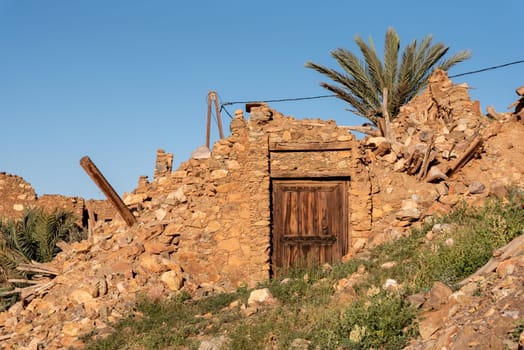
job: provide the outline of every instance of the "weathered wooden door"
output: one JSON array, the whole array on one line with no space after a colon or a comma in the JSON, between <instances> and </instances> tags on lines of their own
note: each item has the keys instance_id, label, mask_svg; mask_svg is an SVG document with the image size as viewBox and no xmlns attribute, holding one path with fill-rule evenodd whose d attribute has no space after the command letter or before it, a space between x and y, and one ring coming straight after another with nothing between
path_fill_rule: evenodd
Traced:
<instances>
[{"instance_id":1,"label":"weathered wooden door","mask_svg":"<svg viewBox=\"0 0 524 350\"><path fill-rule=\"evenodd\" d=\"M272 263L276 270L288 269L290 267L301 267L330 262L339 261L347 253L348 239L348 209L347 181L339 180L272 180L272 186L273 190L272 199L273 212L272 241L273 254Z\"/></svg>"}]
</instances>

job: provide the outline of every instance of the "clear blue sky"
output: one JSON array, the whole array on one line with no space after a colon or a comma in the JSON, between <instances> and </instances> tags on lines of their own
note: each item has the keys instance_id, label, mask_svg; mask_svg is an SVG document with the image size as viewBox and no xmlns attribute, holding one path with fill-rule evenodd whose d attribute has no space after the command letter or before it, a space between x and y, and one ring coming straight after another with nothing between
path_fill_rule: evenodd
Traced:
<instances>
[{"instance_id":1,"label":"clear blue sky","mask_svg":"<svg viewBox=\"0 0 524 350\"><path fill-rule=\"evenodd\" d=\"M318 85L324 78L314 71L304 68L304 63L309 60L336 68L329 51L342 47L358 52L353 38L359 33L365 40L370 36L381 49L386 28L393 26L400 35L402 48L413 39L421 39L428 34L450 46L450 53L469 48L473 55L470 60L451 69L450 75L524 59L522 19L522 0L502 0L489 2L445 0L431 2L413 1L266 1L54 0L0 0L0 171L20 175L33 185L39 195L52 193L89 198L104 198L102 194L79 165L80 158L88 154L120 194L134 190L140 175L152 177L156 152L159 147L175 155L175 165L189 158L191 151L205 143L206 119L206 95L209 90L217 90L222 102L231 101L276 99L328 94ZM499 111L507 111L507 106L516 100L515 89L524 84L524 63L479 74L457 78L455 82L468 82L472 98L480 100L483 112L490 103ZM340 125L360 124L365 121L344 110L346 105L335 98L271 105L285 114L301 118L335 119ZM229 131L229 117L223 113L224 130ZM230 113L243 106L228 106ZM213 138L218 134L214 125Z\"/></svg>"}]
</instances>

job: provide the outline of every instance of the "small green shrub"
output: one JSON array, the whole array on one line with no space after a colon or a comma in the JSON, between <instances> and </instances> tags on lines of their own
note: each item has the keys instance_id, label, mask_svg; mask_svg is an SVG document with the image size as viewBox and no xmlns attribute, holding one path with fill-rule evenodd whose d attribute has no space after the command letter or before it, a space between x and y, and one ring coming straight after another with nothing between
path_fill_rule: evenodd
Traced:
<instances>
[{"instance_id":1,"label":"small green shrub","mask_svg":"<svg viewBox=\"0 0 524 350\"><path fill-rule=\"evenodd\" d=\"M415 309L397 293L383 292L370 298L370 300L360 300L346 310L340 323L340 333L345 336L341 345L346 346L352 349L390 349L395 350L403 347L408 339L418 333L413 323L416 313Z\"/></svg>"},{"instance_id":2,"label":"small green shrub","mask_svg":"<svg viewBox=\"0 0 524 350\"><path fill-rule=\"evenodd\" d=\"M98 334L89 334L84 339L88 344L87 349L95 350L128 348L126 344L132 339L135 347L141 349L178 348L191 348L195 342L193 338L205 332L211 334L217 333L225 324L236 321L241 316L237 313L228 313L222 310L239 296L235 293L223 293L192 301L187 293L182 293L173 299L164 301L152 301L144 298L137 303L135 313L124 319L114 326L116 331L108 337L103 339L96 339ZM202 316L209 313L216 314L217 318L208 318Z\"/></svg>"},{"instance_id":3,"label":"small green shrub","mask_svg":"<svg viewBox=\"0 0 524 350\"><path fill-rule=\"evenodd\" d=\"M51 213L46 213L40 208L25 208L22 217L17 220L0 220L0 287L3 292L8 292L15 287L24 287L23 284L7 282L11 279L30 278L30 274L20 272L15 269L21 263L28 263L33 260L39 262L49 262L60 250L57 246L58 240L64 240L69 242L83 239L83 233L75 223L76 219L71 212L57 210ZM10 307L17 299L17 295L0 295L0 311Z\"/></svg>"},{"instance_id":4,"label":"small green shrub","mask_svg":"<svg viewBox=\"0 0 524 350\"><path fill-rule=\"evenodd\" d=\"M521 318L515 322L515 326L513 330L510 335L511 336L511 340L517 343L519 342L520 335L524 332L524 318Z\"/></svg>"},{"instance_id":5,"label":"small green shrub","mask_svg":"<svg viewBox=\"0 0 524 350\"><path fill-rule=\"evenodd\" d=\"M63 240L68 242L77 241L83 238L81 231L75 223L76 219L72 212L56 210L51 213L44 212L42 208L25 208L22 217L18 220L6 220L0 221L0 231L4 237L7 248L14 250L22 254L28 260L32 260L40 262L49 262L60 250L56 244L58 241Z\"/></svg>"}]
</instances>

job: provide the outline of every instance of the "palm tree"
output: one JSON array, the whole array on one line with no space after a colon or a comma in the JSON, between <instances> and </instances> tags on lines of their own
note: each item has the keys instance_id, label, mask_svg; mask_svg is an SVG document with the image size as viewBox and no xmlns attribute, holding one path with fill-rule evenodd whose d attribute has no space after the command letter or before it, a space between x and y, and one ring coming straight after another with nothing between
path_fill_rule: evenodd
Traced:
<instances>
[{"instance_id":1,"label":"palm tree","mask_svg":"<svg viewBox=\"0 0 524 350\"><path fill-rule=\"evenodd\" d=\"M51 213L46 213L40 208L26 208L22 216L19 220L14 220L0 221L0 232L4 237L6 247L16 251L23 255L28 260L34 260L38 262L49 262L60 250L56 244L59 240L74 241L79 240L79 229L75 222L75 218L72 212L62 211L57 210Z\"/></svg>"},{"instance_id":2,"label":"palm tree","mask_svg":"<svg viewBox=\"0 0 524 350\"><path fill-rule=\"evenodd\" d=\"M441 60L450 48L441 43L432 44L432 35L426 36L419 44L415 40L405 47L399 60L400 39L394 28L389 28L386 33L385 38L383 63L381 62L371 38L369 45L364 42L360 36L356 36L355 40L364 58L364 62L348 50L339 48L331 52L332 56L342 68L342 72L311 62L306 62L306 67L316 70L329 78L337 84L333 84L322 82L321 86L332 92L339 98L349 103L354 109L350 111L369 120L384 133L382 122L386 110L392 118L397 115L401 106L405 104L425 87L434 68L447 70L454 65L468 59L471 55L468 50L461 51L450 58L445 60ZM388 109L382 109L385 101Z\"/></svg>"},{"instance_id":3,"label":"palm tree","mask_svg":"<svg viewBox=\"0 0 524 350\"><path fill-rule=\"evenodd\" d=\"M0 312L6 309L17 300L18 294L13 292L13 288L25 284L19 281L31 278L32 272L17 271L17 267L22 263L29 263L33 260L39 262L49 262L60 250L57 245L58 240L65 240L69 242L78 241L84 238L83 233L75 222L75 217L72 212L56 210L51 213L44 212L41 208L26 208L21 218L17 220L0 220Z\"/></svg>"}]
</instances>

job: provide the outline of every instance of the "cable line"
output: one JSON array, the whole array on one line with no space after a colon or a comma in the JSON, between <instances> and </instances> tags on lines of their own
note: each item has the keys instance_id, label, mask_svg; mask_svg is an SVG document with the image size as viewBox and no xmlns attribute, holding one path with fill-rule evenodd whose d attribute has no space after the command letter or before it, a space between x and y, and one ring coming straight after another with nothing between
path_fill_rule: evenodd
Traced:
<instances>
[{"instance_id":1,"label":"cable line","mask_svg":"<svg viewBox=\"0 0 524 350\"><path fill-rule=\"evenodd\" d=\"M449 78L453 78L466 75L478 73L486 71L493 70L508 66L517 64L524 63L524 60L519 60L521 61L516 61L500 65L481 69L473 71L462 73L450 76L449 77Z\"/></svg>"},{"instance_id":2,"label":"cable line","mask_svg":"<svg viewBox=\"0 0 524 350\"><path fill-rule=\"evenodd\" d=\"M336 93L329 95L323 95L303 97L291 98L272 99L266 100L255 100L241 101L225 102L221 104L220 111L225 110L228 115L231 119L234 117L230 114L225 107L226 106L238 104L244 104L260 102L263 103L289 102L296 101L309 100L327 98L337 97ZM475 74L487 71L494 70L513 65L524 63L524 60L515 61L507 63L500 65L494 66L472 71L457 74L449 76L449 78L454 78L467 75Z\"/></svg>"},{"instance_id":3,"label":"cable line","mask_svg":"<svg viewBox=\"0 0 524 350\"><path fill-rule=\"evenodd\" d=\"M261 102L265 103L282 102L296 101L305 100L318 99L323 98L334 97L337 95L322 95L318 96L303 97L293 98L274 99L266 100L258 100L242 101L226 102L222 104L223 106L228 105L241 104L252 103Z\"/></svg>"}]
</instances>

